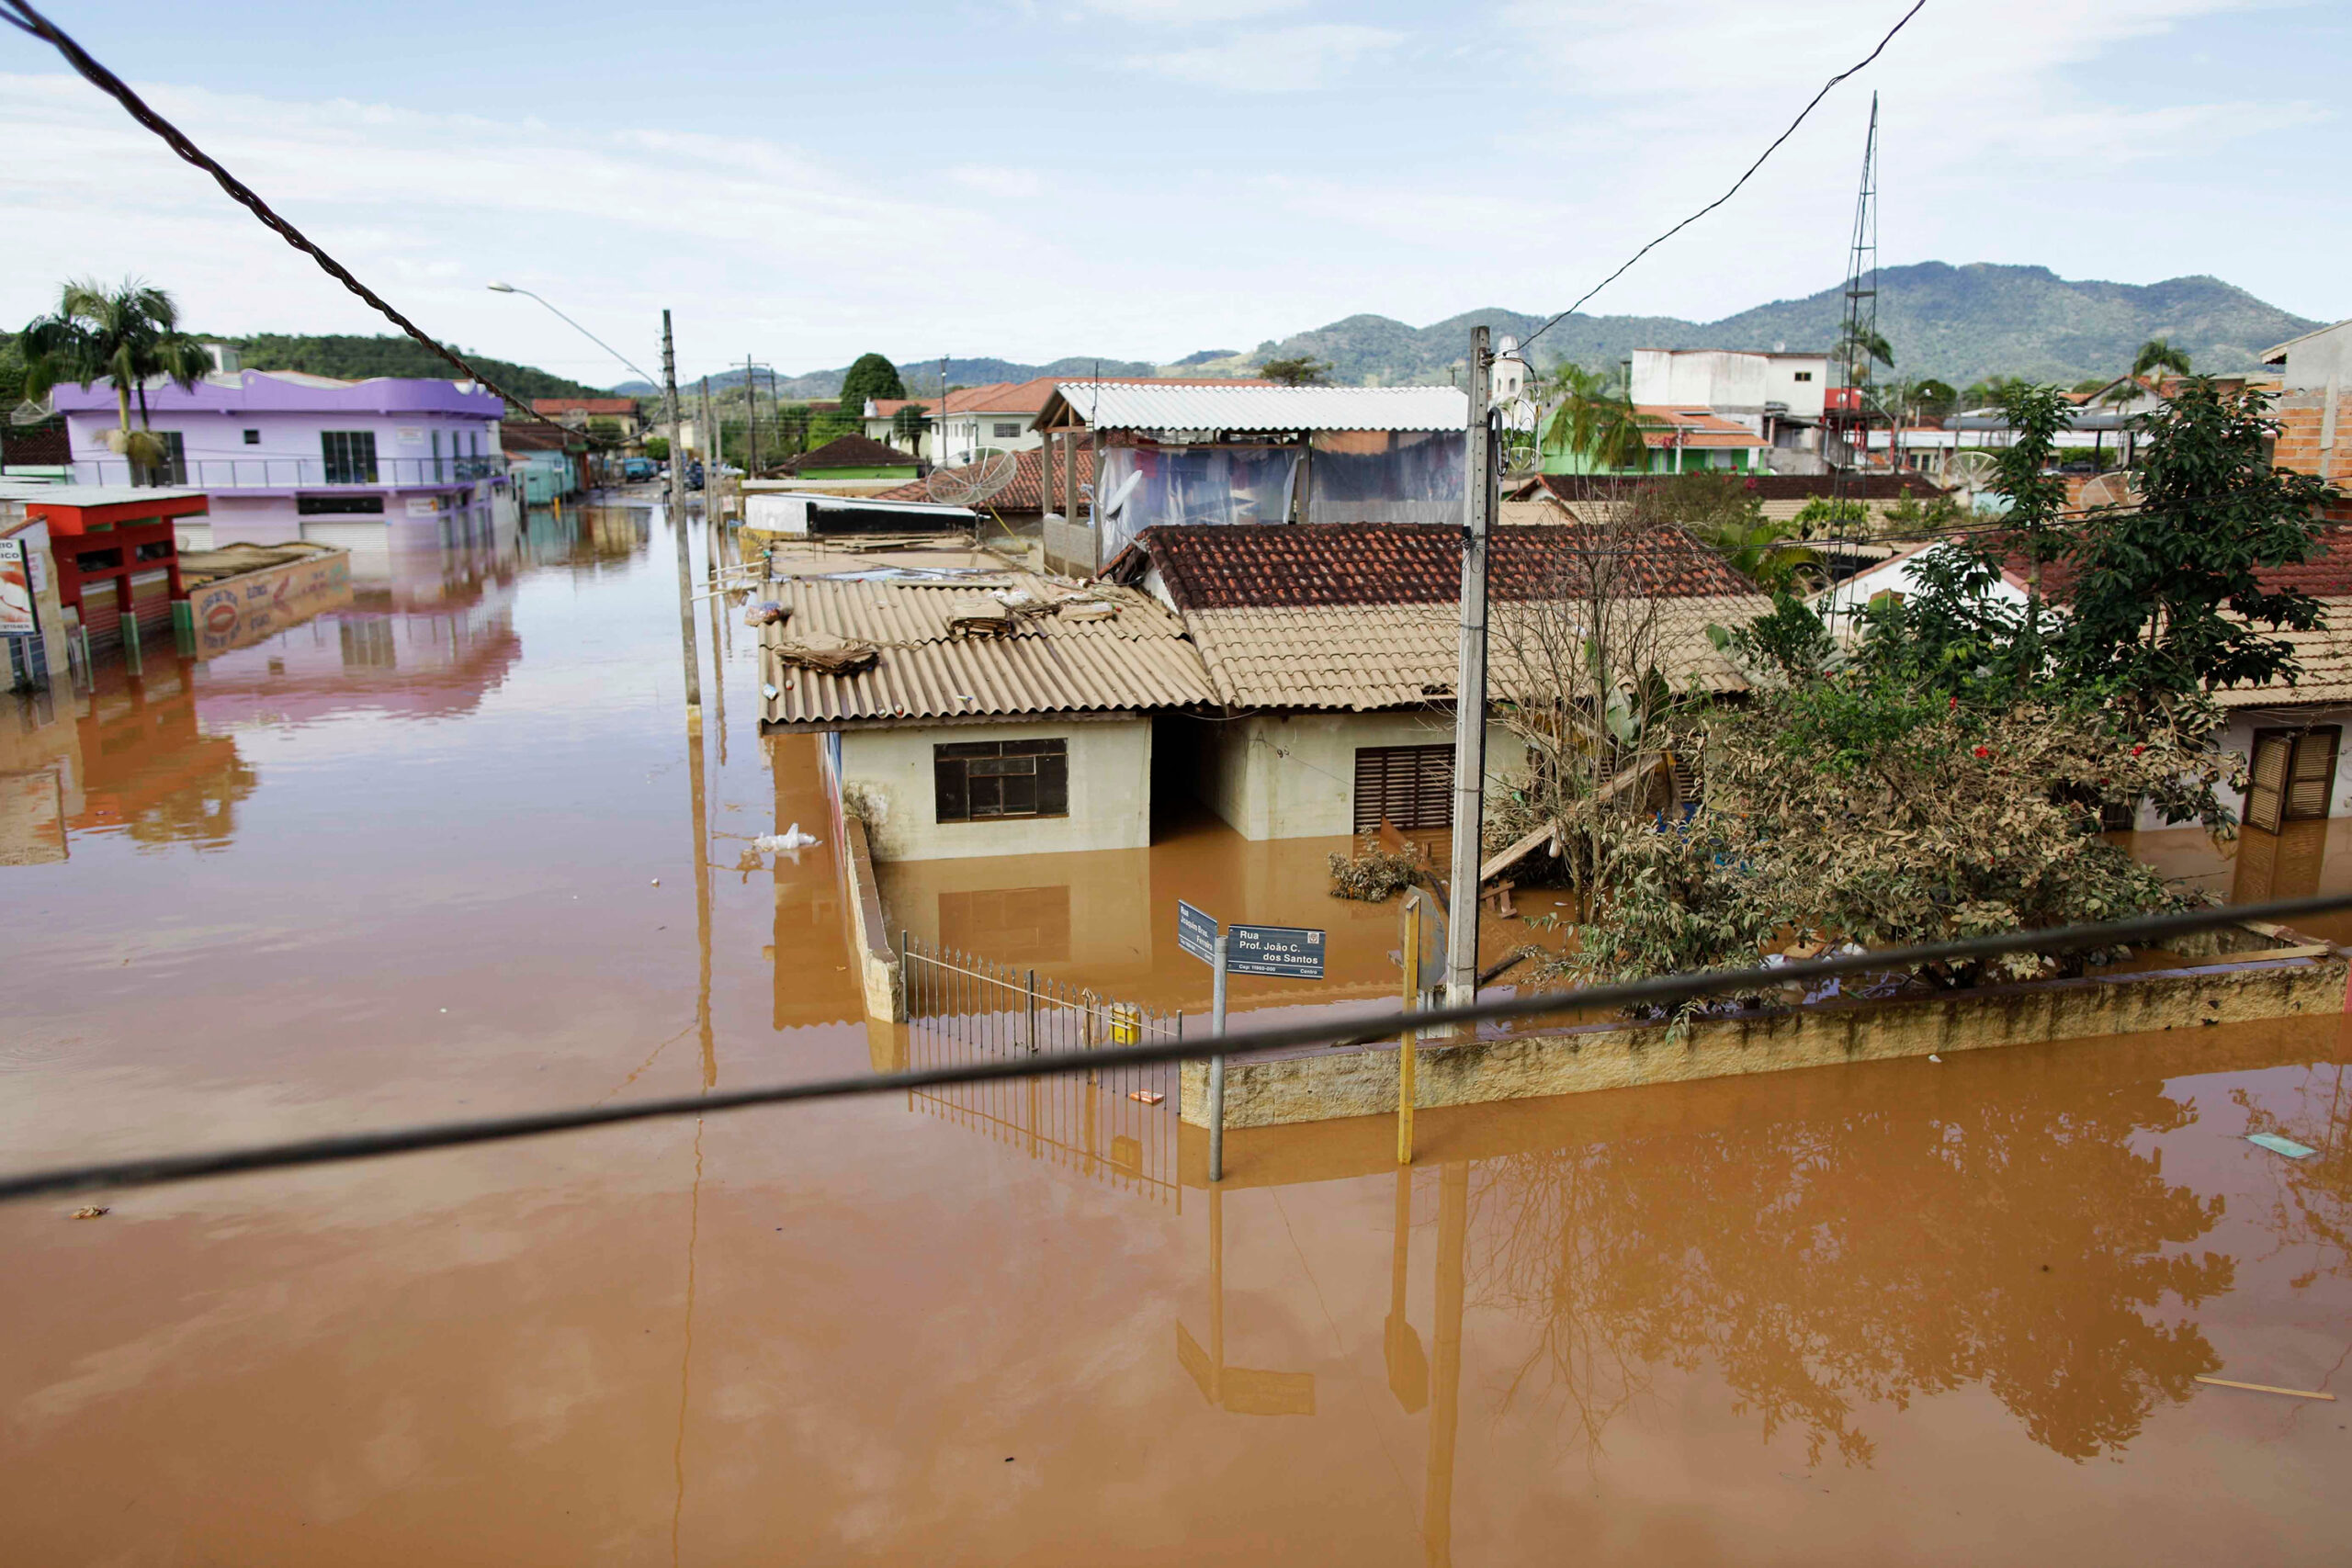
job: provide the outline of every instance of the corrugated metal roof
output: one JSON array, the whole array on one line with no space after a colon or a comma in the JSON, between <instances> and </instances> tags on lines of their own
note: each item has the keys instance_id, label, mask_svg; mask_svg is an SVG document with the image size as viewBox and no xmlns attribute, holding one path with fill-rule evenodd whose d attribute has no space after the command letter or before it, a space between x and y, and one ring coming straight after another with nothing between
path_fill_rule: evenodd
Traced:
<instances>
[{"instance_id":1,"label":"corrugated metal roof","mask_svg":"<svg viewBox=\"0 0 2352 1568\"><path fill-rule=\"evenodd\" d=\"M1220 701L1231 706L1370 710L1450 702L1458 671L1459 623L1454 606L1442 604L1250 607L1197 611L1187 616ZM1642 601L1632 613L1655 616L1660 671L1678 687L1691 680L1711 692L1742 689L1745 680L1705 635L1708 625L1740 626L1772 608L1769 596L1756 594ZM1560 642L1541 637L1532 622L1515 628L1512 616L1556 615L1561 609L1528 604L1496 604L1489 649L1494 694L1503 698L1522 684L1522 671L1541 659L1520 652Z\"/></svg>"},{"instance_id":2,"label":"corrugated metal roof","mask_svg":"<svg viewBox=\"0 0 2352 1568\"><path fill-rule=\"evenodd\" d=\"M778 600L793 611L786 622L762 628L762 680L778 692L763 701L763 716L771 725L803 726L980 716L1003 716L1057 712L1112 712L1210 704L1215 698L1200 657L1173 612L1146 594L1103 583L1080 589L1026 573L1004 571L915 582L785 580L772 585ZM1025 592L1028 603L1110 604L1118 613L1109 618L1019 617L1012 635L958 638L950 636L950 618L976 596L1010 596ZM868 642L881 650L875 666L839 677L786 665L775 650L792 641L820 646L842 641Z\"/></svg>"},{"instance_id":3,"label":"corrugated metal roof","mask_svg":"<svg viewBox=\"0 0 2352 1568\"><path fill-rule=\"evenodd\" d=\"M1208 430L1263 432L1328 430L1463 431L1468 427L1467 395L1456 388L1419 387L1369 388L1147 384L1063 380L1057 388L1061 397L1089 425L1104 430Z\"/></svg>"}]
</instances>

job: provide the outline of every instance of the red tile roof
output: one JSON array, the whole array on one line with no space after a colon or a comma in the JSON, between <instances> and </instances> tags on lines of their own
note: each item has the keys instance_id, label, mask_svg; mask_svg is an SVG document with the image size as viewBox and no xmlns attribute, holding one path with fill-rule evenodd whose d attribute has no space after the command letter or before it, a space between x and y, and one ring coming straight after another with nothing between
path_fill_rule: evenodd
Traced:
<instances>
[{"instance_id":1,"label":"red tile roof","mask_svg":"<svg viewBox=\"0 0 2352 1568\"><path fill-rule=\"evenodd\" d=\"M1733 474L1717 472L1714 477L1766 502L1828 498L1834 491L1849 499L1894 502L1906 493L1923 499L1944 493L1942 487L1917 474L1849 474L1840 481L1829 475ZM1529 480L1513 494L1531 498L1540 488L1566 502L1628 498L1633 489L1646 484L1666 484L1689 476L1546 475Z\"/></svg>"},{"instance_id":2,"label":"red tile roof","mask_svg":"<svg viewBox=\"0 0 2352 1568\"><path fill-rule=\"evenodd\" d=\"M2311 559L2257 571L2256 581L2265 592L2297 591L2320 599L2352 598L2352 526L2324 527L2319 536L2318 552ZM2061 559L2044 563L2041 588L2044 596L2061 604L2070 599L2076 569L2070 561ZM2004 555L2004 575L2021 590L2030 581L2030 562L2021 550L2012 550Z\"/></svg>"},{"instance_id":3,"label":"red tile roof","mask_svg":"<svg viewBox=\"0 0 2352 1568\"><path fill-rule=\"evenodd\" d=\"M597 398L560 397L532 400L533 412L542 415L554 415L574 412L596 415L633 415L639 413L639 405L634 399L617 397Z\"/></svg>"},{"instance_id":4,"label":"red tile roof","mask_svg":"<svg viewBox=\"0 0 2352 1568\"><path fill-rule=\"evenodd\" d=\"M1635 412L1644 428L1645 445L1663 449L1676 446L1696 448L1762 448L1770 444L1739 423L1705 409L1694 409L1679 405L1636 405Z\"/></svg>"},{"instance_id":5,"label":"red tile roof","mask_svg":"<svg viewBox=\"0 0 2352 1568\"><path fill-rule=\"evenodd\" d=\"M1096 378L1084 375L1064 375L1035 378L1025 381L998 383L950 391L944 400L945 412L1022 413L1033 416L1041 412L1057 386L1087 383ZM1102 384L1164 386L1264 386L1275 384L1262 379L1222 378L1129 378L1101 377Z\"/></svg>"},{"instance_id":6,"label":"red tile roof","mask_svg":"<svg viewBox=\"0 0 2352 1568\"><path fill-rule=\"evenodd\" d=\"M1188 611L1261 606L1325 606L1445 603L1459 598L1463 538L1456 529L1436 525L1344 524L1318 525L1159 526L1147 530L1104 570L1103 576L1139 582L1148 567L1157 567L1178 609ZM1490 593L1504 599L1548 598L1573 590L1605 536L1581 525L1534 525L1497 531L1491 549ZM1752 594L1756 586L1688 531L1668 525L1641 534L1621 563L1633 591L1657 597L1703 597Z\"/></svg>"},{"instance_id":7,"label":"red tile roof","mask_svg":"<svg viewBox=\"0 0 2352 1568\"><path fill-rule=\"evenodd\" d=\"M795 473L831 468L858 468L914 467L917 463L915 457L860 434L845 434L797 457L786 465Z\"/></svg>"},{"instance_id":8,"label":"red tile roof","mask_svg":"<svg viewBox=\"0 0 2352 1568\"><path fill-rule=\"evenodd\" d=\"M1047 507L1043 494L1044 456L1041 446L1015 451L1015 475L1008 485L983 504L1001 513L1033 513L1056 509ZM919 480L877 494L871 499L922 502L930 500L924 481ZM1081 441L1079 474L1080 486L1091 485L1091 440ZM1058 458L1056 472L1057 491L1064 481ZM1081 492L1079 508L1083 514L1088 509L1087 499Z\"/></svg>"}]
</instances>

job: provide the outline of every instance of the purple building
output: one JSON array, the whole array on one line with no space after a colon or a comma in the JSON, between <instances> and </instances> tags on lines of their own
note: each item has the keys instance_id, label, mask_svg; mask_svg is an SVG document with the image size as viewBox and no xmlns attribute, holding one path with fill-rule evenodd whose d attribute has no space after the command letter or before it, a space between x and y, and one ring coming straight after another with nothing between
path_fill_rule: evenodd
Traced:
<instances>
[{"instance_id":1,"label":"purple building","mask_svg":"<svg viewBox=\"0 0 2352 1568\"><path fill-rule=\"evenodd\" d=\"M54 389L54 404L66 418L74 482L85 485L155 482L202 490L210 496L209 516L187 529L182 544L193 548L240 541L272 544L308 538L375 554L410 544L466 545L490 537L502 517L513 521L510 483L499 440L503 400L468 382L384 378L348 381L295 372L243 370L209 375L190 391L159 381L144 392L150 425L167 448L168 462L141 476L106 441L119 423L114 390L107 381Z\"/></svg>"}]
</instances>

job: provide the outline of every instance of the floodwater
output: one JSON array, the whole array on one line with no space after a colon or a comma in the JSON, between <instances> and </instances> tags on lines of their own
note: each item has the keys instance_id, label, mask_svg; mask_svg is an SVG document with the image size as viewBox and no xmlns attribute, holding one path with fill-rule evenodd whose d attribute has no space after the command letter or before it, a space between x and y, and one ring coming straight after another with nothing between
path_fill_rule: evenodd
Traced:
<instances>
[{"instance_id":1,"label":"floodwater","mask_svg":"<svg viewBox=\"0 0 2352 1568\"><path fill-rule=\"evenodd\" d=\"M1190 1133L1144 1179L899 1096L106 1195L104 1218L69 1219L77 1200L0 1207L0 1559L28 1563L1513 1562L2341 1561L2352 1436L2346 1405L2200 1385L2199 1374L2300 1389L2334 1388L2352 1335L2352 1041L2335 1018L2030 1048L1419 1114L1419 1162L1400 1179L1385 1121L1235 1133L1216 1194ZM671 535L649 510L613 506L443 551L396 553L344 609L201 667L155 656L82 698L0 712L7 1000L0 1047L0 1148L9 1168L857 1071L870 1063L829 843L775 864L749 840L793 819L831 840L810 744L755 738L746 633L702 619L710 723L691 749L680 717ZM1062 967L1108 993L1193 1006L1149 915L1103 911L1091 871L889 872L911 923L1003 963ZM1197 821L1114 878L1153 908L1186 889L1351 935L1340 987L1377 991L1394 916L1325 899L1313 846L1255 859ZM2323 1152L2292 1163L2242 1138L2278 1130Z\"/></svg>"}]
</instances>

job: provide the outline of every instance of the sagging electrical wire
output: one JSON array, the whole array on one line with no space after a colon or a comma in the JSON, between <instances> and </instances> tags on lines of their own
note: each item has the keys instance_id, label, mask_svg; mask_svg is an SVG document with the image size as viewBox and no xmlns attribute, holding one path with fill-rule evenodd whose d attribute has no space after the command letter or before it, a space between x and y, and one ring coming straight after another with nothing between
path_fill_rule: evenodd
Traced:
<instances>
[{"instance_id":1,"label":"sagging electrical wire","mask_svg":"<svg viewBox=\"0 0 2352 1568\"><path fill-rule=\"evenodd\" d=\"M1875 62L1896 35L1923 9L1927 0L1917 0L1865 58L1828 80L1784 130L1724 192L1641 247L1637 252L1565 310L1546 321L1519 345L1522 351L1613 282L1658 245L1730 200L1792 134L1834 88Z\"/></svg>"},{"instance_id":2,"label":"sagging electrical wire","mask_svg":"<svg viewBox=\"0 0 2352 1568\"><path fill-rule=\"evenodd\" d=\"M159 1156L34 1171L0 1179L0 1201L103 1190L159 1185L228 1175L336 1164L398 1154L461 1147L631 1122L703 1116L753 1107L910 1091L948 1086L1169 1064L1309 1045L1361 1045L1393 1037L1408 1023L1421 1035L1424 1050L1443 1047L1431 1032L1454 1025L1581 1010L1657 1006L1728 991L1770 989L1855 975L1914 970L1930 964L1971 961L2025 952L2039 953L2138 945L2247 921L2281 921L2352 908L2352 892L2256 905L2206 908L2115 922L2010 933L1786 964L1778 967L1688 974L1453 1007L1229 1032L1226 1036L1035 1055L1021 1053L992 1062L767 1086L754 1089L320 1137L187 1155Z\"/></svg>"},{"instance_id":3,"label":"sagging electrical wire","mask_svg":"<svg viewBox=\"0 0 2352 1568\"><path fill-rule=\"evenodd\" d=\"M119 102L134 119L158 136L183 160L208 174L233 198L295 248L309 255L328 274L415 341L498 396L526 419L561 428L556 422L538 414L527 401L504 389L456 352L431 337L300 231L145 102L133 90L25 0L0 0L0 19L53 46L80 74Z\"/></svg>"}]
</instances>

